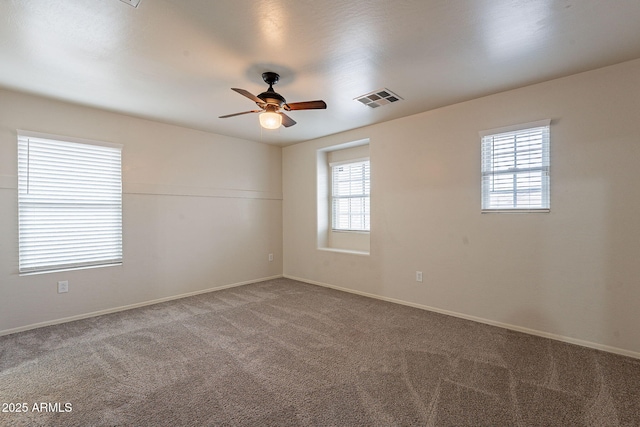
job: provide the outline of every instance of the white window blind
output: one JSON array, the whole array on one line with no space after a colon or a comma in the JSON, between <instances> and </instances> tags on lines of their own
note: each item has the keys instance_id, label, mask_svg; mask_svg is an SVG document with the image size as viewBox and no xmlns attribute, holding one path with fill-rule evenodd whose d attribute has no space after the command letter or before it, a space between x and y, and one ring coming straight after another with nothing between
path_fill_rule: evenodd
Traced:
<instances>
[{"instance_id":1,"label":"white window blind","mask_svg":"<svg viewBox=\"0 0 640 427\"><path fill-rule=\"evenodd\" d=\"M121 146L112 144L98 145L37 137L24 133L18 133L18 196L19 218L19 269L20 273L37 272L115 264L122 263L122 205Z\"/></svg>"},{"instance_id":2,"label":"white window blind","mask_svg":"<svg viewBox=\"0 0 640 427\"><path fill-rule=\"evenodd\" d=\"M550 120L542 121L498 130L482 132L482 211L549 211L550 205L549 170Z\"/></svg>"},{"instance_id":3,"label":"white window blind","mask_svg":"<svg viewBox=\"0 0 640 427\"><path fill-rule=\"evenodd\" d=\"M347 163L331 164L332 174L332 229L344 231L370 231L370 164L369 159Z\"/></svg>"}]
</instances>

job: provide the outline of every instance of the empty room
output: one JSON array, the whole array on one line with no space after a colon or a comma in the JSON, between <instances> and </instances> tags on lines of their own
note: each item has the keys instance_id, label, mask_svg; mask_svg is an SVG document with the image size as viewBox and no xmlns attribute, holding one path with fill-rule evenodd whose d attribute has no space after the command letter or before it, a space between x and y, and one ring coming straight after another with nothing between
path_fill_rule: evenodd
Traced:
<instances>
[{"instance_id":1,"label":"empty room","mask_svg":"<svg viewBox=\"0 0 640 427\"><path fill-rule=\"evenodd\" d=\"M427 0L423 1L197 0L7 0L0 7L0 426L639 426L640 417L640 3L636 0Z\"/></svg>"}]
</instances>

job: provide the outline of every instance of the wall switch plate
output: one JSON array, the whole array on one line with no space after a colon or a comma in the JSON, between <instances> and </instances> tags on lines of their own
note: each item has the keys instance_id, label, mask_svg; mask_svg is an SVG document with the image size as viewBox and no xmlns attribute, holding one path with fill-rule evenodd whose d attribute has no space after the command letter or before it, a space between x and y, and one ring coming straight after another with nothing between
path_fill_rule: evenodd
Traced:
<instances>
[{"instance_id":1,"label":"wall switch plate","mask_svg":"<svg viewBox=\"0 0 640 427\"><path fill-rule=\"evenodd\" d=\"M268 256L269 263L270 261L271 263L274 259L274 257L272 253L271 252Z\"/></svg>"},{"instance_id":2,"label":"wall switch plate","mask_svg":"<svg viewBox=\"0 0 640 427\"><path fill-rule=\"evenodd\" d=\"M64 293L68 292L68 288L69 284L68 281L58 281L58 293Z\"/></svg>"},{"instance_id":3,"label":"wall switch plate","mask_svg":"<svg viewBox=\"0 0 640 427\"><path fill-rule=\"evenodd\" d=\"M423 273L420 271L416 271L416 281L419 282L423 282Z\"/></svg>"}]
</instances>

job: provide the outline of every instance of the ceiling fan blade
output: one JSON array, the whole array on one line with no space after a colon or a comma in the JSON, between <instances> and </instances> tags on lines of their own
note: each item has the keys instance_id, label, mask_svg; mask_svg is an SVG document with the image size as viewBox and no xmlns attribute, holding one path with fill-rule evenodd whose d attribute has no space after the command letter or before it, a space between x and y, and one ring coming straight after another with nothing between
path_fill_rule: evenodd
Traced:
<instances>
[{"instance_id":1,"label":"ceiling fan blade","mask_svg":"<svg viewBox=\"0 0 640 427\"><path fill-rule=\"evenodd\" d=\"M241 115L252 113L259 113L263 111L261 110L250 110L252 111L248 111L237 113L221 116L218 117L221 118L227 118L236 116Z\"/></svg>"},{"instance_id":2,"label":"ceiling fan blade","mask_svg":"<svg viewBox=\"0 0 640 427\"><path fill-rule=\"evenodd\" d=\"M284 105L285 110L289 111L294 110L322 109L326 109L327 107L326 103L320 99L315 101L297 102Z\"/></svg>"},{"instance_id":3,"label":"ceiling fan blade","mask_svg":"<svg viewBox=\"0 0 640 427\"><path fill-rule=\"evenodd\" d=\"M264 101L259 98L258 97L243 89L237 88L230 88L234 91L248 98L257 103L264 103Z\"/></svg>"},{"instance_id":4,"label":"ceiling fan blade","mask_svg":"<svg viewBox=\"0 0 640 427\"><path fill-rule=\"evenodd\" d=\"M289 127L294 125L298 122L295 121L287 115L281 112L277 113L280 114L282 117L282 125L285 127Z\"/></svg>"}]
</instances>

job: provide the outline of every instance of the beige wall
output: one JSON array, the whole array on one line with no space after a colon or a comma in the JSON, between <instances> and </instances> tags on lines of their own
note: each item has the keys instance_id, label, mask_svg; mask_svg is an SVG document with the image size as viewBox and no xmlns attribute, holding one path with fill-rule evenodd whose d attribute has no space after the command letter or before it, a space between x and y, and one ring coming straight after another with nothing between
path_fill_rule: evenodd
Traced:
<instances>
[{"instance_id":1,"label":"beige wall","mask_svg":"<svg viewBox=\"0 0 640 427\"><path fill-rule=\"evenodd\" d=\"M640 59L609 67L507 92L376 125L287 147L283 151L284 276L390 299L495 324L640 357L640 178ZM551 212L546 214L480 214L480 130L551 118ZM372 201L371 252L369 256L317 251L316 150L369 137L372 175ZM424 283L415 282L415 271L423 271Z\"/></svg>"},{"instance_id":2,"label":"beige wall","mask_svg":"<svg viewBox=\"0 0 640 427\"><path fill-rule=\"evenodd\" d=\"M183 128L54 101L0 89L0 334L27 328L31 326L205 290L282 275L282 239L281 148ZM16 129L119 143L123 145L123 238L124 262L121 266L23 276L18 276ZM69 280L69 294L57 294L58 280ZM274 253L274 262L268 262L268 253Z\"/></svg>"},{"instance_id":3,"label":"beige wall","mask_svg":"<svg viewBox=\"0 0 640 427\"><path fill-rule=\"evenodd\" d=\"M0 89L0 334L83 315L283 274L302 279L622 353L640 356L640 282L640 190L638 175L640 160L640 60L621 64L291 146L281 151L278 147L211 134L72 105ZM123 143L124 209L124 262L123 266L26 276L17 275L16 129ZM480 160L478 131L547 118L551 119L552 206L549 214L480 214ZM372 227L369 256L318 251L316 183L317 149L369 138L372 166ZM56 294L57 280L69 280L70 293ZM424 272L424 283L414 282L416 270ZM267 253L275 253L275 262L268 263Z\"/></svg>"}]
</instances>

